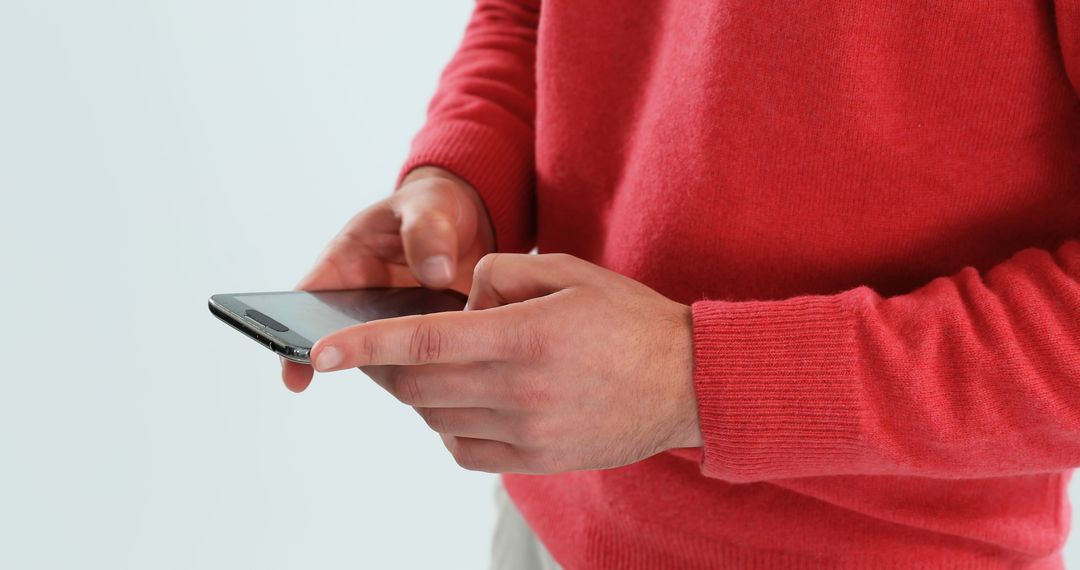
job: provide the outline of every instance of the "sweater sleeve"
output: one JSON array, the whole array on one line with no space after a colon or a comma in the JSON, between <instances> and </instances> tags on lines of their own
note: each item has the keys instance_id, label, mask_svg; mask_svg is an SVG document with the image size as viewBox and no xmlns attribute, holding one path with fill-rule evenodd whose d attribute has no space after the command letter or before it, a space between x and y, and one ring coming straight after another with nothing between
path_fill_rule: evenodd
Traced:
<instances>
[{"instance_id":1,"label":"sweater sleeve","mask_svg":"<svg viewBox=\"0 0 1080 570\"><path fill-rule=\"evenodd\" d=\"M430 104L426 123L413 140L409 156L400 174L399 183L412 169L427 165L438 166L456 174L471 184L481 196L493 225L497 249L501 251L528 251L533 246L534 182L535 53L540 0L478 0L461 45L442 75L438 89Z\"/></svg>"},{"instance_id":2,"label":"sweater sleeve","mask_svg":"<svg viewBox=\"0 0 1080 570\"><path fill-rule=\"evenodd\" d=\"M989 477L1052 471L1080 466L1080 242L1067 241L1054 251L1027 249L981 273L969 267L952 276L939 278L908 294L884 298L864 286L833 295L746 302L704 301L693 304L695 383L704 443L702 470L706 476L739 482L826 475L878 474L954 478Z\"/></svg>"}]
</instances>

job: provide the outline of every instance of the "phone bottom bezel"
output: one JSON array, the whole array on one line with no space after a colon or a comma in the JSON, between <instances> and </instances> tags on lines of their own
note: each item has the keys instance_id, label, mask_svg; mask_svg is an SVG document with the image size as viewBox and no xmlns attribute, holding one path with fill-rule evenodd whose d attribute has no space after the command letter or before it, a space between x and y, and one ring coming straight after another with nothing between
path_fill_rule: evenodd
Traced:
<instances>
[{"instance_id":1,"label":"phone bottom bezel","mask_svg":"<svg viewBox=\"0 0 1080 570\"><path fill-rule=\"evenodd\" d=\"M311 346L302 346L294 344L274 335L272 330L249 322L240 315L247 306L232 297L229 301L236 304L235 308L219 304L219 300L214 297L208 303L209 310L213 315L240 332L282 357L294 362L305 364L310 364L310 352ZM290 333L295 337L300 338L296 333Z\"/></svg>"}]
</instances>

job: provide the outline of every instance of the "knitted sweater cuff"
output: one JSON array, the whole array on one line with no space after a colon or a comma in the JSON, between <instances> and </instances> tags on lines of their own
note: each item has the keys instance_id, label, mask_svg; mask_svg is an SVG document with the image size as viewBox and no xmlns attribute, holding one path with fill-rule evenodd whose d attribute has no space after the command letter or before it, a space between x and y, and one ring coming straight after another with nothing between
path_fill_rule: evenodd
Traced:
<instances>
[{"instance_id":1,"label":"knitted sweater cuff","mask_svg":"<svg viewBox=\"0 0 1080 570\"><path fill-rule=\"evenodd\" d=\"M754 301L742 302L704 301L693 304L694 380L704 445L701 469L706 476L737 482L745 482L835 473L838 466L860 458L860 418L855 368L854 311L852 300L843 294L834 296L806 296L777 301Z\"/></svg>"}]
</instances>

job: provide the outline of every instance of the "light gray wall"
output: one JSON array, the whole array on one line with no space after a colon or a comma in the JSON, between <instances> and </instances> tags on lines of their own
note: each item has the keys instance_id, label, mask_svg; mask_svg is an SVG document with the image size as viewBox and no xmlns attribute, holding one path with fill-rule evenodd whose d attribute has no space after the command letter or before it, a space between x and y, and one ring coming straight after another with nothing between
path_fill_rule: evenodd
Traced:
<instances>
[{"instance_id":1,"label":"light gray wall","mask_svg":"<svg viewBox=\"0 0 1080 570\"><path fill-rule=\"evenodd\" d=\"M322 378L304 395L291 395L278 383L276 358L210 318L204 301L211 292L290 288L326 241L353 212L388 192L438 75L460 36L471 4L468 0L248 0L0 0L0 305L3 363L0 367L0 568L187 569L483 568L486 560L493 477L461 471L412 411L397 404L357 372Z\"/></svg>"},{"instance_id":2,"label":"light gray wall","mask_svg":"<svg viewBox=\"0 0 1080 570\"><path fill-rule=\"evenodd\" d=\"M0 309L4 358L0 373L0 569L239 569L483 567L493 515L491 476L462 472L414 412L396 403L358 372L327 376L302 395L291 394L279 383L277 358L213 320L204 303L211 292L291 288L335 231L356 210L388 193L441 69L461 36L471 4L468 0L319 1L168 0L0 0Z\"/></svg>"}]
</instances>

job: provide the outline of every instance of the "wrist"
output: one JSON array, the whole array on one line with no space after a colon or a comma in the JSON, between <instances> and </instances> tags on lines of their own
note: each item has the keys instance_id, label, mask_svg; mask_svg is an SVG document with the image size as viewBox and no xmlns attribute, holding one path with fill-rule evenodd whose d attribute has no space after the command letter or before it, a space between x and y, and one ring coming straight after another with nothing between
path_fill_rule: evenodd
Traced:
<instances>
[{"instance_id":1,"label":"wrist","mask_svg":"<svg viewBox=\"0 0 1080 570\"><path fill-rule=\"evenodd\" d=\"M676 303L675 322L678 323L676 332L671 335L674 345L668 353L673 357L672 375L675 380L675 398L680 404L673 422L672 433L668 443L668 449L701 447L703 442L699 418L698 403L694 382L693 314L690 306Z\"/></svg>"}]
</instances>

